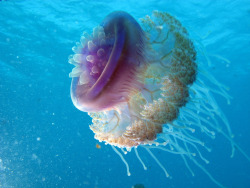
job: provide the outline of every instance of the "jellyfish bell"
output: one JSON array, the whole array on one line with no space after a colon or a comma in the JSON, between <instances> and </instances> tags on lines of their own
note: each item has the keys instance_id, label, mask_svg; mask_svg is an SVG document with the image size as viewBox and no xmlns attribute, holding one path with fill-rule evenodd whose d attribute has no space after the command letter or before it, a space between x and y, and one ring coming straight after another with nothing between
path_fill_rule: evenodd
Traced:
<instances>
[{"instance_id":1,"label":"jellyfish bell","mask_svg":"<svg viewBox=\"0 0 250 188\"><path fill-rule=\"evenodd\" d=\"M214 138L216 132L222 133L225 138L229 140L232 146L232 156L236 146L249 161L249 158L232 139L231 129L226 118L214 99L212 92L223 95L227 100L231 99L224 86L218 83L214 77L203 70L204 66L201 62L197 62L197 54L193 44L186 30L177 19L167 13L154 11L152 16L147 16L141 19L140 24L126 12L114 12L107 16L100 25L93 29L93 33L89 35L85 33L81 36L81 42L72 48L75 54L69 57L69 63L76 66L70 74L72 78L71 89L71 97L74 104L78 109L88 113L92 119L92 124L90 128L95 134L96 139L111 145L113 149L121 158L126 165L128 175L130 175L129 166L122 154L133 150L145 170L147 169L138 152L137 147L144 148L162 169L167 177L171 177L166 169L150 150L157 149L180 155L183 159L188 170L194 175L188 164L187 159L191 161L207 174L217 185L221 186L201 164L201 161L208 163L207 159L201 154L199 146L210 152L211 150L205 143L199 140L195 134L195 130L199 130L210 138ZM214 83L214 88L206 87L205 80ZM223 122L227 130L223 131L218 121Z\"/></svg>"},{"instance_id":2,"label":"jellyfish bell","mask_svg":"<svg viewBox=\"0 0 250 188\"><path fill-rule=\"evenodd\" d=\"M132 93L141 89L143 85L139 75L144 71L146 64L144 53L144 46L145 36L139 24L128 14L124 12L114 12L107 16L101 25L95 28L94 28L92 36L88 37L82 36L82 49L79 49L79 54L73 55L73 60L77 62L77 67L72 71L71 76L73 77L71 89L71 97L76 107L81 110L87 112L95 112L113 109L120 104L128 101L129 97Z\"/></svg>"}]
</instances>

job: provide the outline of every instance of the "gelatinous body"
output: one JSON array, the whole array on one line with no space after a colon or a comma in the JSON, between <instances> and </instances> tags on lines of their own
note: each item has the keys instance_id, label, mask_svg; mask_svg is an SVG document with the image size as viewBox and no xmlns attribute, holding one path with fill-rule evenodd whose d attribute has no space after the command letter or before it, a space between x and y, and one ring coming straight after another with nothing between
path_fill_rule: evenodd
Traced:
<instances>
[{"instance_id":1,"label":"gelatinous body","mask_svg":"<svg viewBox=\"0 0 250 188\"><path fill-rule=\"evenodd\" d=\"M156 134L162 132L162 126L167 123L172 121L177 118L179 110L186 103L188 96L188 85L192 84L195 79L197 66L195 62L195 53L192 42L187 38L187 34L184 28L180 25L171 24L166 22L162 27L169 27L167 32L163 31L161 27L154 27L150 26L150 20L146 20L142 23L149 30L143 31L140 25L129 14L122 12L116 12L107 16L99 27L95 28L93 32L93 36L84 40L82 50L80 47L80 53L73 56L73 59L79 60L76 69L72 71L71 75L73 78L71 91L73 103L81 110L89 112L94 112L89 115L93 118L93 124L90 128L96 133L96 139L121 147L130 147L142 144L147 144L156 139ZM155 36L150 36L150 30L154 30L159 33ZM158 17L163 21L168 18Z\"/></svg>"},{"instance_id":2,"label":"gelatinous body","mask_svg":"<svg viewBox=\"0 0 250 188\"><path fill-rule=\"evenodd\" d=\"M222 133L231 143L234 152L235 144L231 138L232 134L226 118L219 108L211 93L212 90L226 97L229 101L230 97L225 90L224 86L220 85L210 74L198 72L198 65L202 71L203 65L196 62L197 54L186 30L177 19L166 13L154 11L152 15L141 19L139 25L135 19L125 12L114 12L107 16L101 24L94 29L92 35L82 34L81 41L73 50L76 54L69 57L69 62L76 66L70 74L72 78L71 95L74 105L80 110L87 112L92 118L91 130L95 133L95 138L111 145L116 153L120 156L127 166L128 175L130 175L127 163L120 152L114 146L119 147L125 154L124 147L130 152L132 147L145 170L146 168L137 151L136 146L143 146L164 171L167 177L170 176L151 151L152 147L173 153L180 154L189 170L193 174L186 160L187 157L203 170L216 183L220 185L197 161L194 157L197 153L204 162L209 163L201 154L197 146L199 145L210 151L200 140L193 135L196 128L213 139L216 131ZM204 87L204 80L209 80L215 84L215 88ZM227 134L222 130L217 120L222 119L227 129ZM241 150L244 155L249 159L247 155Z\"/></svg>"}]
</instances>

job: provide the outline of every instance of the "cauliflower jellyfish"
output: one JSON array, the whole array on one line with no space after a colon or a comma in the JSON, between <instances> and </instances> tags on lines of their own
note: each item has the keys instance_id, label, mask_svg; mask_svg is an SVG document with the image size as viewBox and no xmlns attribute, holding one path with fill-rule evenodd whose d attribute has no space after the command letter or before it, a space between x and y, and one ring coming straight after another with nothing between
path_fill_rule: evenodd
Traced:
<instances>
[{"instance_id":1,"label":"cauliflower jellyfish","mask_svg":"<svg viewBox=\"0 0 250 188\"><path fill-rule=\"evenodd\" d=\"M82 111L87 112L92 119L91 129L95 134L95 139L110 145L126 165L128 175L130 175L129 166L123 154L133 151L146 171L147 168L138 152L138 147L143 147L155 161L168 177L170 176L167 170L152 152L153 149L157 149L181 156L188 170L194 175L187 161L191 161L207 174L217 185L223 186L202 166L201 162L209 163L201 153L201 148L211 151L195 134L197 129L207 136L214 139L216 133L220 133L228 139L232 146L232 156L236 146L249 159L247 155L233 141L229 123L213 97L213 93L222 94L230 103L230 97L226 91L226 87L216 81L214 77L205 71L202 62L197 62L197 54L193 43L190 39L187 31L176 18L165 12L153 11L152 15L142 18L139 23L126 12L119 11L109 14L100 25L94 28L92 34L83 33L79 42L73 48L74 55L69 56L69 62L75 66L70 74L72 78L71 89L71 96L74 106ZM215 86L209 88L206 84L209 80ZM219 120L225 124L223 129L219 124Z\"/></svg>"}]
</instances>

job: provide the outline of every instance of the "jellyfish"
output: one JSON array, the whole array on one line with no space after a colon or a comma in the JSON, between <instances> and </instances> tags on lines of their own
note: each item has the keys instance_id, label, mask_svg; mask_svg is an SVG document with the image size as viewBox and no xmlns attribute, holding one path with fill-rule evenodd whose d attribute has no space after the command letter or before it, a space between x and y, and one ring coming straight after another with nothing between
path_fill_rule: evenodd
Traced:
<instances>
[{"instance_id":1,"label":"jellyfish","mask_svg":"<svg viewBox=\"0 0 250 188\"><path fill-rule=\"evenodd\" d=\"M74 55L69 55L69 63L76 66L69 75L72 79L71 86L71 98L74 106L80 110L88 113L92 120L90 128L95 133L95 139L110 145L126 165L128 175L130 175L129 166L123 155L133 151L145 170L147 169L138 152L138 147L143 147L150 155L164 172L166 177L170 177L169 173L153 153L153 148L180 155L190 173L195 175L189 165L188 160L192 162L208 175L218 186L222 186L203 166L200 162L209 163L200 150L201 147L210 152L210 148L196 136L196 130L213 139L217 133L221 133L232 144L232 157L236 146L249 161L247 154L232 140L232 133L228 122L213 96L215 93L223 96L230 103L230 97L225 86L221 84L210 74L205 69L204 62L197 62L197 53L194 44L191 40L187 31L177 19L165 12L153 11L151 16L146 16L138 22L128 13L121 11L117 11L106 16L100 25L94 28L91 34L84 32L79 42L72 48ZM214 83L214 87L207 86L206 82ZM221 120L225 124L223 129L220 124ZM206 55L204 50L202 54ZM202 47L197 49L202 50Z\"/></svg>"}]
</instances>

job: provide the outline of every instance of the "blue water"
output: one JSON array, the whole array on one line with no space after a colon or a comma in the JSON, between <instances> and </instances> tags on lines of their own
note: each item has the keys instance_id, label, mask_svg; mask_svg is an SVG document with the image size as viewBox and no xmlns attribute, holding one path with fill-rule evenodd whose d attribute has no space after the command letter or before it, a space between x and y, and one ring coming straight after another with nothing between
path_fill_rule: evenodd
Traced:
<instances>
[{"instance_id":1,"label":"blue water","mask_svg":"<svg viewBox=\"0 0 250 188\"><path fill-rule=\"evenodd\" d=\"M114 187L129 188L138 183L143 184L146 188L161 187L217 187L198 167L189 163L196 176L192 177L180 156L158 151L153 152L171 174L172 179L166 178L163 172L151 157L143 150L139 148L140 156L149 168L145 172L132 152L125 156L130 166L131 176L127 177L125 166L111 147L97 141L89 127L91 120L86 113L78 111L71 102L69 89L71 80L67 77L73 66L67 63L69 55L73 53L71 49L78 40L83 31L90 31L109 13L116 10L122 10L126 11L138 19L155 10L165 11L177 17L187 29L193 39L203 44L212 63L207 69L214 74L217 79L230 88L229 93L233 98L229 106L223 97L215 96L229 120L236 141L246 153L250 156L250 112L249 108L250 104L250 4L248 0L235 1L231 0L184 1L164 0L137 1L131 0L113 1L53 0L34 1L10 0L0 2L0 187L7 188L11 187L18 188L92 187L99 188ZM226 187L250 187L250 163L237 149L234 158L230 158L231 151L230 144L224 137L218 134L214 140L206 140L213 149L211 153L204 151L204 156L210 160L210 164L204 166L213 176L217 180ZM96 148L96 143L100 144L101 148ZM227 59L226 62L217 56Z\"/></svg>"}]
</instances>

